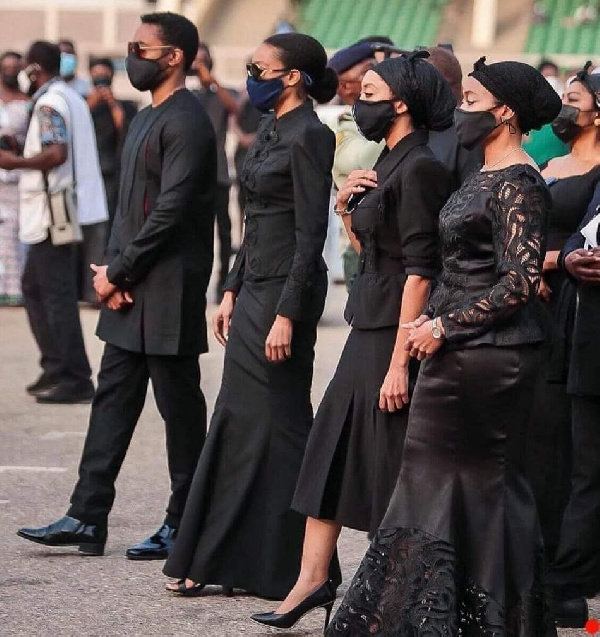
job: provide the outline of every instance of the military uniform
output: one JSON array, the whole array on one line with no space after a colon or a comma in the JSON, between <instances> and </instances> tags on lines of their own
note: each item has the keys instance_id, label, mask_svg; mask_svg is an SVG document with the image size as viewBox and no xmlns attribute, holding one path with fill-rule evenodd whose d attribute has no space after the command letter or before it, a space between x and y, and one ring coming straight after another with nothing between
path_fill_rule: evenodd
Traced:
<instances>
[{"instance_id":1,"label":"military uniform","mask_svg":"<svg viewBox=\"0 0 600 637\"><path fill-rule=\"evenodd\" d=\"M336 135L336 147L332 172L335 189L339 191L352 171L361 169L368 170L372 168L385 146L385 142L376 143L366 140L359 131L352 115L352 109L348 106L328 106L318 110L318 114L322 122L329 126ZM359 262L359 257L349 241L343 224L337 223L334 216L330 223L330 240L337 238L338 253L342 252L344 282L348 288L358 272Z\"/></svg>"}]
</instances>

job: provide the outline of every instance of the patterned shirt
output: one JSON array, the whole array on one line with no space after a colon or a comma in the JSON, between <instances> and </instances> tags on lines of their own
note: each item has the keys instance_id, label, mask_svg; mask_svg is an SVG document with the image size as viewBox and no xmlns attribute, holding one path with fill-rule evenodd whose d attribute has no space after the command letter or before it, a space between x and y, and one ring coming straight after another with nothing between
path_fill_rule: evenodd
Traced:
<instances>
[{"instance_id":1,"label":"patterned shirt","mask_svg":"<svg viewBox=\"0 0 600 637\"><path fill-rule=\"evenodd\" d=\"M40 126L41 146L46 146L54 144L67 144L69 140L66 123L62 115L55 109L46 105L42 105L38 110L38 117Z\"/></svg>"}]
</instances>

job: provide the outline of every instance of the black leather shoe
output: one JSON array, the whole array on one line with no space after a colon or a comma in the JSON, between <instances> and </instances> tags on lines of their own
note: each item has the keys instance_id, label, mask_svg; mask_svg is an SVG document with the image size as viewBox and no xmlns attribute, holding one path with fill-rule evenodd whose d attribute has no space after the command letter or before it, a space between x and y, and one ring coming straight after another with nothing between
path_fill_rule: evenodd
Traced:
<instances>
[{"instance_id":1,"label":"black leather shoe","mask_svg":"<svg viewBox=\"0 0 600 637\"><path fill-rule=\"evenodd\" d=\"M92 385L83 387L75 387L59 384L53 389L45 393L41 393L36 397L36 401L41 404L90 404L94 397L94 390Z\"/></svg>"},{"instance_id":2,"label":"black leather shoe","mask_svg":"<svg viewBox=\"0 0 600 637\"><path fill-rule=\"evenodd\" d=\"M555 619L557 626L565 628L584 628L589 618L588 605L586 599L582 597L563 601L555 602L554 609Z\"/></svg>"},{"instance_id":3,"label":"black leather shoe","mask_svg":"<svg viewBox=\"0 0 600 637\"><path fill-rule=\"evenodd\" d=\"M29 395L34 396L38 396L48 392L52 390L56 387L58 383L48 378L42 374L35 382L31 384L26 387L26 391Z\"/></svg>"},{"instance_id":4,"label":"black leather shoe","mask_svg":"<svg viewBox=\"0 0 600 637\"><path fill-rule=\"evenodd\" d=\"M268 626L283 629L290 629L305 615L317 608L325 608L326 614L324 628L324 633L327 628L336 595L335 589L333 583L329 580L311 594L294 608L288 612L283 614L278 614L271 612L252 615L251 619L256 622Z\"/></svg>"},{"instance_id":5,"label":"black leather shoe","mask_svg":"<svg viewBox=\"0 0 600 637\"><path fill-rule=\"evenodd\" d=\"M133 560L163 560L167 558L172 547L178 530L165 524L159 528L157 532L137 545L126 550L126 558Z\"/></svg>"},{"instance_id":6,"label":"black leather shoe","mask_svg":"<svg viewBox=\"0 0 600 637\"><path fill-rule=\"evenodd\" d=\"M90 555L103 556L107 535L107 526L93 525L88 525L81 521L71 517L66 516L47 526L36 528L22 528L17 531L17 535L30 541L47 546L78 546L80 552Z\"/></svg>"}]
</instances>

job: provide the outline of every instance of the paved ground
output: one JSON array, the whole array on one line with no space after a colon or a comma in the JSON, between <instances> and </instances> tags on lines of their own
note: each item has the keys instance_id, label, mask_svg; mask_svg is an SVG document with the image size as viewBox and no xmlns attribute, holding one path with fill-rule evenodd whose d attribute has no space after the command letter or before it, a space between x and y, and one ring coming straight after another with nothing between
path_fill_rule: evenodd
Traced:
<instances>
[{"instance_id":1,"label":"paved ground","mask_svg":"<svg viewBox=\"0 0 600 637\"><path fill-rule=\"evenodd\" d=\"M174 599L163 590L162 563L131 563L122 555L127 547L146 536L160 523L167 494L167 480L163 425L150 398L117 484L118 494L111 520L107 553L104 558L83 557L74 550L44 549L15 537L18 526L45 524L63 515L74 480L88 417L88 406L39 406L24 394L23 387L37 376L36 353L22 310L2 309L0 313L0 520L0 636L97 636L196 635L204 637L256 636L273 634L248 621L248 615L272 608L274 604L245 596L227 599L210 589L205 597L194 599ZM316 364L314 402L319 402L337 361L347 331L341 320L344 292L337 286L331 295L319 335ZM362 533L344 531L339 551L348 582L366 549L366 540ZM203 386L212 407L221 375L222 352L216 343L209 354L202 357ZM88 350L95 370L97 370L102 345L93 335L97 312L83 309L82 314ZM319 635L323 616L317 613L304 619L291 637ZM560 636L583 635L585 631L566 631ZM600 619L600 604L595 615Z\"/></svg>"}]
</instances>

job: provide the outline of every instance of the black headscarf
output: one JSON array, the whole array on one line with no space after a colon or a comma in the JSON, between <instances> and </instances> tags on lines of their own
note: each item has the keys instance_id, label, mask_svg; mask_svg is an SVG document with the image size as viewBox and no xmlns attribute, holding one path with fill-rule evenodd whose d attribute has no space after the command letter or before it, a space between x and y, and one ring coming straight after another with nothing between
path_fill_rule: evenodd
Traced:
<instances>
[{"instance_id":1,"label":"black headscarf","mask_svg":"<svg viewBox=\"0 0 600 637\"><path fill-rule=\"evenodd\" d=\"M378 64L373 68L390 88L395 97L405 103L413 121L414 127L437 131L445 130L453 124L453 115L456 103L451 87L436 68L424 60L430 55L427 51L416 51L405 56L387 59Z\"/></svg>"},{"instance_id":2,"label":"black headscarf","mask_svg":"<svg viewBox=\"0 0 600 637\"><path fill-rule=\"evenodd\" d=\"M486 57L482 57L475 64L470 76L476 79L502 103L508 106L516 113L522 133L527 133L533 129L539 129L544 125L553 121L560 112L562 104L559 96L539 71L527 64L513 61L500 62L489 65L485 64Z\"/></svg>"},{"instance_id":3,"label":"black headscarf","mask_svg":"<svg viewBox=\"0 0 600 637\"><path fill-rule=\"evenodd\" d=\"M570 83L577 81L581 82L590 93L594 100L595 107L600 108L600 74L590 74L589 70L592 65L592 61L588 61L582 70L576 74L575 78L572 79Z\"/></svg>"}]
</instances>

